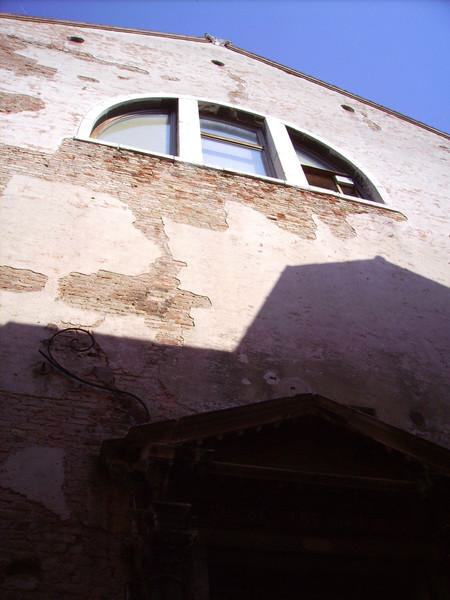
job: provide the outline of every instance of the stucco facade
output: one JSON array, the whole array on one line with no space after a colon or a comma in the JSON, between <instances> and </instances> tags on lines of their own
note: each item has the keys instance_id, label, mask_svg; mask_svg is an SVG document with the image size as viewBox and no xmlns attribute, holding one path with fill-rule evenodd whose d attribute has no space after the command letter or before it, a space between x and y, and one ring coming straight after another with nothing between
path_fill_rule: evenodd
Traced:
<instances>
[{"instance_id":1,"label":"stucco facade","mask_svg":"<svg viewBox=\"0 0 450 600\"><path fill-rule=\"evenodd\" d=\"M112 510L125 501L122 490L108 487L96 465L101 441L125 435L130 427L147 420L146 412L130 393L145 403L152 422L299 394L319 394L341 404L369 409L383 422L450 447L450 334L449 141L446 135L340 91L212 41L2 17L1 21L0 109L2 113L0 182L1 258L0 276L2 327L0 354L3 440L0 473L4 512L20 525L4 533L4 598L122 598L126 577L120 558L121 544L130 527L126 512ZM371 178L385 203L362 202L272 179L248 176L168 157L141 153L77 139L81 123L92 108L116 97L147 94L201 98L273 117L334 147ZM61 344L54 352L67 370L110 391L89 387L51 367L40 353L57 330L80 327L93 333L96 345L86 355ZM63 566L54 558L55 547L64 558ZM128 393L113 394L113 387Z\"/></svg>"}]
</instances>

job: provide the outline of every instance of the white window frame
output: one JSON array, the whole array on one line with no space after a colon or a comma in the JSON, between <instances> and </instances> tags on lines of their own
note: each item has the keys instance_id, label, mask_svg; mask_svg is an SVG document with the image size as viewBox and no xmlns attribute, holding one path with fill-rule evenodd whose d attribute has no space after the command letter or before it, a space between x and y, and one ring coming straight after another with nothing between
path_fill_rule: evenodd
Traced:
<instances>
[{"instance_id":1,"label":"white window frame","mask_svg":"<svg viewBox=\"0 0 450 600\"><path fill-rule=\"evenodd\" d=\"M204 139L208 139L223 143L227 145L233 145L239 148L247 148L258 151L260 155L265 174L252 173L257 176L270 177L278 176L278 171L274 170L271 154L266 140L265 125L262 126L256 123L252 126L248 124L226 118L218 117L214 115L209 116L203 112L199 105L199 112L202 147ZM202 129L201 121L203 117L214 122L235 125L244 130L252 131L255 135L257 142L249 142L241 140L237 140L229 137L211 133ZM205 166L214 166L214 164L204 161Z\"/></svg>"},{"instance_id":2,"label":"white window frame","mask_svg":"<svg viewBox=\"0 0 450 600\"><path fill-rule=\"evenodd\" d=\"M124 118L142 115L165 115L168 117L168 121L167 125L169 129L169 149L174 151L178 146L178 142L175 135L177 129L176 116L176 109L170 108L159 108L145 107L129 113L121 114L106 119L97 125L91 134L91 138L98 140L101 140L103 131L108 129L110 125L118 122ZM153 152L155 150L141 148L137 145L130 145L134 150L149 153Z\"/></svg>"},{"instance_id":3,"label":"white window frame","mask_svg":"<svg viewBox=\"0 0 450 600\"><path fill-rule=\"evenodd\" d=\"M83 119L74 139L128 150L145 154L159 156L203 166L207 168L225 171L313 191L344 198L350 201L364 204L382 206L389 210L397 210L391 206L386 205L387 194L385 190L381 193L382 187L368 171L366 167L360 167L354 158L341 151L333 144L311 132L301 129L296 125L250 109L245 107L206 98L198 98L186 95L159 93L131 95L109 98L93 107ZM243 112L264 122L263 133L265 140L265 148L275 176L266 176L203 164L199 104L209 104L215 104ZM123 113L127 113L127 106L145 100L151 101L156 99L170 99L178 102L178 110L176 128L178 155L170 155L140 149L95 138L91 135L98 122L113 109L123 108ZM369 185L376 200L371 200L343 194L324 188L309 185L294 148L288 129L311 138L319 145L329 149L344 162L350 166L352 171L360 173Z\"/></svg>"}]
</instances>

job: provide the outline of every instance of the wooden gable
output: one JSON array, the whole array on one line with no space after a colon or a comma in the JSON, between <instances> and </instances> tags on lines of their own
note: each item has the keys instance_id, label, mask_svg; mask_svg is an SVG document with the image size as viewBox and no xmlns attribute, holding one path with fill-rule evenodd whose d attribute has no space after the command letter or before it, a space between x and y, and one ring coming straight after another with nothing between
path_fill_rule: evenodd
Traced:
<instances>
[{"instance_id":1,"label":"wooden gable","mask_svg":"<svg viewBox=\"0 0 450 600\"><path fill-rule=\"evenodd\" d=\"M301 395L189 416L179 419L146 424L132 428L124 439L104 441L102 455L110 460L117 458L131 463L152 457L169 458L193 448L208 450L230 462L285 468L295 467L329 473L371 477L404 478L408 472L417 471L418 466L441 475L450 475L450 451L427 441L390 426L370 416L317 395Z\"/></svg>"},{"instance_id":2,"label":"wooden gable","mask_svg":"<svg viewBox=\"0 0 450 600\"><path fill-rule=\"evenodd\" d=\"M102 456L113 472L138 483L134 492L137 520L147 539L151 529L152 560L142 559L145 564L140 571L184 583L173 597L201 600L221 600L225 598L296 598L299 575L307 598L377 598L381 589L387 598L396 598L404 592L409 597L419 584L428 590L430 582L413 578L405 583L406 572L425 569L439 577L450 548L444 532L450 523L450 451L386 425L371 417L318 396L304 395L134 427L124 439L104 442ZM151 585L141 577L140 589L133 598L152 598ZM184 557L161 562L157 556L167 556L167 539L172 552ZM367 586L367 578L376 576L381 588Z\"/></svg>"}]
</instances>

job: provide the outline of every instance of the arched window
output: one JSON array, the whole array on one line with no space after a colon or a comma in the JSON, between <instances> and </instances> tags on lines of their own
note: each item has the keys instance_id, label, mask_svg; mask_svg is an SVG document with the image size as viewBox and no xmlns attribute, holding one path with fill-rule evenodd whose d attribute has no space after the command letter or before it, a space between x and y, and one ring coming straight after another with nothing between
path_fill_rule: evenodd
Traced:
<instances>
[{"instance_id":1,"label":"arched window","mask_svg":"<svg viewBox=\"0 0 450 600\"><path fill-rule=\"evenodd\" d=\"M381 200L376 189L360 171L351 163L336 153L329 147L306 135L289 128L289 134L301 168L308 183L311 187L329 190L344 195L367 199Z\"/></svg>"},{"instance_id":2,"label":"arched window","mask_svg":"<svg viewBox=\"0 0 450 600\"><path fill-rule=\"evenodd\" d=\"M276 119L235 107L192 98L187 96L151 97L124 98L111 105L105 105L91 112L81 125L78 138L127 148L144 152L175 156L181 160L234 172L284 181L288 184L354 199L383 202L376 187L362 170L329 145L303 132Z\"/></svg>"},{"instance_id":3,"label":"arched window","mask_svg":"<svg viewBox=\"0 0 450 600\"><path fill-rule=\"evenodd\" d=\"M256 116L215 104L199 103L200 124L202 143L202 152L204 163L208 165L265 176L275 175L271 164L264 133L264 122Z\"/></svg>"},{"instance_id":4,"label":"arched window","mask_svg":"<svg viewBox=\"0 0 450 600\"><path fill-rule=\"evenodd\" d=\"M151 100L130 103L107 112L97 123L91 134L93 138L140 150L165 154L176 154L176 101L163 101L155 99Z\"/></svg>"}]
</instances>

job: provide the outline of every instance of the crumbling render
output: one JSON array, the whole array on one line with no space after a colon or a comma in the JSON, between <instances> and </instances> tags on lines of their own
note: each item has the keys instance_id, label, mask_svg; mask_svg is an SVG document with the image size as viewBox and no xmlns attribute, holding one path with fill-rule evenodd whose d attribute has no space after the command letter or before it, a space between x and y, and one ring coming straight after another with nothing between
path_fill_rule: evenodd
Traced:
<instances>
[{"instance_id":1,"label":"crumbling render","mask_svg":"<svg viewBox=\"0 0 450 600\"><path fill-rule=\"evenodd\" d=\"M233 81L236 85L236 89L230 92L229 93L229 97L231 102L236 103L242 103L248 101L248 95L246 91L246 85L244 79L238 75L228 71L228 75Z\"/></svg>"},{"instance_id":2,"label":"crumbling render","mask_svg":"<svg viewBox=\"0 0 450 600\"><path fill-rule=\"evenodd\" d=\"M73 48L65 48L62 44L46 43L39 42L35 40L32 41L24 39L11 34L6 37L14 43L21 44L17 48L22 48L31 45L42 48L68 53L72 54L81 60L97 63L97 64L111 66L123 70L144 74L150 74L147 70L131 65L124 64L95 57L93 54ZM49 70L57 72L54 68Z\"/></svg>"},{"instance_id":3,"label":"crumbling render","mask_svg":"<svg viewBox=\"0 0 450 600\"><path fill-rule=\"evenodd\" d=\"M28 58L17 53L17 51L21 50L27 47L27 43L9 35L0 35L0 63L3 69L11 71L20 76L28 76L39 75L44 77L51 78L55 75L56 69L38 64L37 60Z\"/></svg>"}]
</instances>

